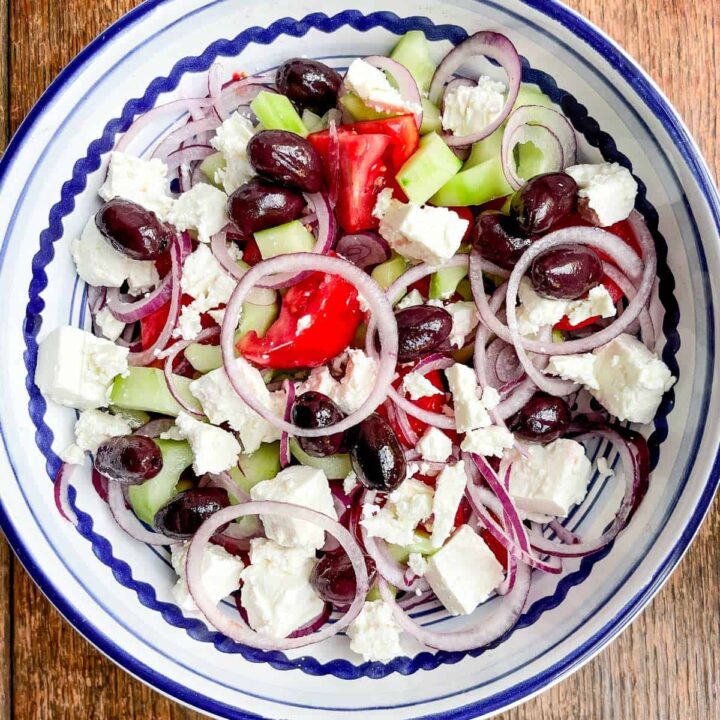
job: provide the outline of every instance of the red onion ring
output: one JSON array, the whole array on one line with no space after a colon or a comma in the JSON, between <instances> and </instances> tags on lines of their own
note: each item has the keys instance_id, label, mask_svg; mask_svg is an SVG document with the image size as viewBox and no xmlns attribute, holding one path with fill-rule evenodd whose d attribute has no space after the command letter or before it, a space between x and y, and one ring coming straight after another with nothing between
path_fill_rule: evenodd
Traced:
<instances>
[{"instance_id":1,"label":"red onion ring","mask_svg":"<svg viewBox=\"0 0 720 720\"><path fill-rule=\"evenodd\" d=\"M323 514L305 507L284 503L264 501L245 503L223 509L209 517L197 531L188 549L186 572L189 590L197 606L213 627L232 640L248 646L268 650L287 650L321 642L348 627L362 609L369 586L368 576L363 553L357 542L342 525ZM223 525L239 518L251 515L270 515L274 514L308 522L321 528L336 538L350 560L356 575L356 593L350 608L335 624L325 626L322 630L305 636L280 640L271 639L252 630L246 623L230 618L214 604L202 583L202 564L205 547L217 529Z\"/></svg>"},{"instance_id":2,"label":"red onion ring","mask_svg":"<svg viewBox=\"0 0 720 720\"><path fill-rule=\"evenodd\" d=\"M343 431L359 423L374 411L386 398L394 376L397 361L398 341L397 326L391 306L379 285L368 275L347 261L340 258L309 253L295 253L265 260L252 267L240 281L228 302L222 327L221 342L224 366L229 379L235 391L247 405L275 427L296 437L318 437ZM321 272L339 276L353 284L369 306L373 317L378 322L382 352L374 388L361 407L336 424L322 428L310 429L301 428L276 416L266 408L248 391L242 378L238 372L236 363L247 363L244 359L235 355L234 335L243 303L249 292L263 277L280 274L289 263L301 272Z\"/></svg>"},{"instance_id":3,"label":"red onion ring","mask_svg":"<svg viewBox=\"0 0 720 720\"><path fill-rule=\"evenodd\" d=\"M240 502L249 502L251 499L250 495L235 482L229 472L225 471L217 474L208 473L206 477L207 481L204 486L215 487L223 489L230 495L235 497ZM234 525L225 530L224 534L235 539L243 539L249 536L238 529L238 525Z\"/></svg>"},{"instance_id":4,"label":"red onion ring","mask_svg":"<svg viewBox=\"0 0 720 720\"><path fill-rule=\"evenodd\" d=\"M141 542L152 545L169 545L178 541L161 534L146 530L135 515L126 505L123 488L118 482L109 482L108 489L108 502L112 515L117 523L128 535Z\"/></svg>"},{"instance_id":5,"label":"red onion ring","mask_svg":"<svg viewBox=\"0 0 720 720\"><path fill-rule=\"evenodd\" d=\"M120 299L119 288L107 288L107 306L114 317L122 322L131 323L141 320L165 305L172 293L173 278L172 273L168 273L154 290L143 298L133 302L126 302Z\"/></svg>"},{"instance_id":6,"label":"red onion ring","mask_svg":"<svg viewBox=\"0 0 720 720\"><path fill-rule=\"evenodd\" d=\"M217 102L212 104L218 108L218 114L223 114L227 117L241 105L247 105L262 91L274 93L278 92L270 84L269 78L264 78L260 76L251 76L235 81L226 84Z\"/></svg>"},{"instance_id":7,"label":"red onion ring","mask_svg":"<svg viewBox=\"0 0 720 720\"><path fill-rule=\"evenodd\" d=\"M295 383L286 379L283 383L283 388L286 393L286 403L284 415L284 421L288 423L292 420L292 409L295 399ZM281 435L280 446L280 462L282 469L291 464L291 455L289 447L289 434L283 430Z\"/></svg>"},{"instance_id":8,"label":"red onion ring","mask_svg":"<svg viewBox=\"0 0 720 720\"><path fill-rule=\"evenodd\" d=\"M389 398L384 405L388 414L388 418L392 424L393 420L400 430L403 436L406 444L413 447L417 444L420 439L410 424L407 414L402 408L395 405Z\"/></svg>"},{"instance_id":9,"label":"red onion ring","mask_svg":"<svg viewBox=\"0 0 720 720\"><path fill-rule=\"evenodd\" d=\"M215 151L210 145L197 143L199 144L189 145L181 148L169 154L165 161L169 171L173 171L182 166L188 166L197 161L201 161L213 154ZM196 184L191 177L189 184L191 188Z\"/></svg>"},{"instance_id":10,"label":"red onion ring","mask_svg":"<svg viewBox=\"0 0 720 720\"><path fill-rule=\"evenodd\" d=\"M189 141L194 140L202 133L215 130L221 123L217 116L212 115L195 121L191 121L172 131L157 145L150 158L157 158L164 161L172 154L182 148L184 144L196 145L197 142L189 143Z\"/></svg>"},{"instance_id":11,"label":"red onion ring","mask_svg":"<svg viewBox=\"0 0 720 720\"><path fill-rule=\"evenodd\" d=\"M70 481L78 466L70 465L64 462L60 467L54 481L54 500L57 508L62 517L74 526L78 525L78 518L70 503L68 493L69 493Z\"/></svg>"},{"instance_id":12,"label":"red onion ring","mask_svg":"<svg viewBox=\"0 0 720 720\"><path fill-rule=\"evenodd\" d=\"M213 108L219 119L223 121L228 117L220 101L223 88L222 77L223 71L223 67L219 62L215 62L211 66L208 73L208 95L213 103Z\"/></svg>"},{"instance_id":13,"label":"red onion ring","mask_svg":"<svg viewBox=\"0 0 720 720\"><path fill-rule=\"evenodd\" d=\"M483 55L497 61L505 70L508 82L508 94L502 110L499 115L480 132L464 136L444 135L445 142L451 146L460 146L473 144L488 136L502 124L511 112L517 98L522 78L522 67L520 58L514 45L507 37L499 33L490 31L482 31L472 35L449 52L441 62L433 76L428 95L433 104L439 105L443 94L443 88L448 79L472 56Z\"/></svg>"},{"instance_id":14,"label":"red onion ring","mask_svg":"<svg viewBox=\"0 0 720 720\"><path fill-rule=\"evenodd\" d=\"M354 234L346 235L340 238L335 248L337 253L362 269L369 268L384 262L390 258L391 254L390 246L384 238L377 233L369 230Z\"/></svg>"},{"instance_id":15,"label":"red onion ring","mask_svg":"<svg viewBox=\"0 0 720 720\"><path fill-rule=\"evenodd\" d=\"M371 537L361 524L361 532L366 551L375 563L378 575L397 588L406 592L426 591L429 587L425 578L417 578L408 582L407 574L408 568L395 561L388 551L385 541L380 538Z\"/></svg>"},{"instance_id":16,"label":"red onion ring","mask_svg":"<svg viewBox=\"0 0 720 720\"><path fill-rule=\"evenodd\" d=\"M603 261L603 268L604 272L621 290L629 302L633 299L637 293L637 289L630 279L613 265ZM642 340L648 349L654 351L656 342L655 329L649 312L647 307L643 307L640 312L637 319L639 323Z\"/></svg>"},{"instance_id":17,"label":"red onion ring","mask_svg":"<svg viewBox=\"0 0 720 720\"><path fill-rule=\"evenodd\" d=\"M418 86L414 78L408 69L399 62L388 57L375 55L362 58L365 62L373 66L390 74L397 84L399 93L405 102L413 106L413 111L417 127L420 128L423 120L423 114L421 96ZM388 108L390 111L394 108Z\"/></svg>"}]
</instances>

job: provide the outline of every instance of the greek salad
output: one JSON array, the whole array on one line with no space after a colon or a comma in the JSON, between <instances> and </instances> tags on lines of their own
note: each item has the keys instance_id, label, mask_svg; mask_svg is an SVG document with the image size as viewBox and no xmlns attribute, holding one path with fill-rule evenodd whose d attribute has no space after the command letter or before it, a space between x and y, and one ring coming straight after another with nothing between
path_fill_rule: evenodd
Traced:
<instances>
[{"instance_id":1,"label":"greek salad","mask_svg":"<svg viewBox=\"0 0 720 720\"><path fill-rule=\"evenodd\" d=\"M73 444L63 450L55 488L57 507L70 522L78 522L67 495L73 472L92 454L93 484L121 528L142 543L169 547L177 578L173 593L179 608L247 646L281 651L317 643L344 631L351 651L371 662L402 656L405 635L431 648L462 652L498 640L514 626L527 603L532 572L561 574L564 559L582 557L606 547L630 521L650 482L647 441L628 424L650 424L675 378L655 352L661 329L654 240L634 206L638 185L629 171L617 163L582 163L573 126L538 86L522 83L520 57L507 36L478 31L435 63L423 32L405 34L389 55L355 59L343 75L321 61L292 58L270 74L228 76L219 64L209 70L207 95L163 104L135 120L111 152L97 212L69 247L88 296L93 332L69 326L55 329L40 343L35 380L47 399L79 411ZM600 437L617 450L626 490L614 519L599 537L578 537L562 521L585 499L593 469L586 447ZM411 616L414 606L436 600L452 615L469 615L492 597L492 606L453 631L425 627ZM165 120L173 124L142 158L132 152L147 128ZM495 60L479 78L456 74L470 59ZM596 467L603 479L616 472L601 458Z\"/></svg>"}]
</instances>

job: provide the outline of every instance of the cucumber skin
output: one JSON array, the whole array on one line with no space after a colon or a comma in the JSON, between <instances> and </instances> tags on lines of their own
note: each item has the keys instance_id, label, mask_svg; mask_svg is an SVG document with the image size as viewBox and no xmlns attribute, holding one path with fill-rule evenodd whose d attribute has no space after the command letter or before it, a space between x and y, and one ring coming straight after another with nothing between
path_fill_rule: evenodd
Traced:
<instances>
[{"instance_id":1,"label":"cucumber skin","mask_svg":"<svg viewBox=\"0 0 720 720\"><path fill-rule=\"evenodd\" d=\"M416 82L421 94L426 94L429 89L436 67L430 56L430 46L424 33L418 30L408 32L402 36L390 54L390 58L400 63L409 70Z\"/></svg>"},{"instance_id":2,"label":"cucumber skin","mask_svg":"<svg viewBox=\"0 0 720 720\"><path fill-rule=\"evenodd\" d=\"M458 268L453 267L437 271L431 277L429 289L429 299L449 299L456 291L459 284L468 274L467 268L458 267Z\"/></svg>"},{"instance_id":3,"label":"cucumber skin","mask_svg":"<svg viewBox=\"0 0 720 720\"><path fill-rule=\"evenodd\" d=\"M450 179L431 199L431 203L435 205L449 207L471 206L483 204L491 200L508 195L513 192L504 175L500 158L487 160L467 170L462 171Z\"/></svg>"},{"instance_id":4,"label":"cucumber skin","mask_svg":"<svg viewBox=\"0 0 720 720\"><path fill-rule=\"evenodd\" d=\"M249 493L252 487L260 482L275 478L281 469L280 458L280 442L264 443L252 454L242 454L239 459L237 471L231 469L231 475L241 488Z\"/></svg>"},{"instance_id":5,"label":"cucumber skin","mask_svg":"<svg viewBox=\"0 0 720 720\"><path fill-rule=\"evenodd\" d=\"M316 242L315 238L299 220L293 221L271 228L255 232L254 237L263 259L267 259L281 255L299 252L312 252Z\"/></svg>"},{"instance_id":6,"label":"cucumber skin","mask_svg":"<svg viewBox=\"0 0 720 720\"><path fill-rule=\"evenodd\" d=\"M292 132L305 138L309 133L301 118L288 98L283 95L262 91L251 101L250 106L264 128L270 130L282 130Z\"/></svg>"},{"instance_id":7,"label":"cucumber skin","mask_svg":"<svg viewBox=\"0 0 720 720\"><path fill-rule=\"evenodd\" d=\"M408 265L406 260L402 256L399 255L378 265L371 274L372 279L376 281L385 291L399 277L407 270Z\"/></svg>"},{"instance_id":8,"label":"cucumber skin","mask_svg":"<svg viewBox=\"0 0 720 720\"><path fill-rule=\"evenodd\" d=\"M302 464L311 467L323 470L328 479L343 479L349 475L352 470L352 466L348 455L341 454L333 455L322 458L318 458L307 455L300 447L295 438L291 438L289 443L291 454Z\"/></svg>"},{"instance_id":9,"label":"cucumber skin","mask_svg":"<svg viewBox=\"0 0 720 720\"><path fill-rule=\"evenodd\" d=\"M158 413L163 415L176 417L182 410L169 391L162 370L157 368L141 367L130 367L127 376L119 376L113 383L110 400L111 404L121 409L136 410ZM189 390L191 380L182 376L174 375L174 384L176 391L191 408L201 413L202 409L198 401Z\"/></svg>"}]
</instances>

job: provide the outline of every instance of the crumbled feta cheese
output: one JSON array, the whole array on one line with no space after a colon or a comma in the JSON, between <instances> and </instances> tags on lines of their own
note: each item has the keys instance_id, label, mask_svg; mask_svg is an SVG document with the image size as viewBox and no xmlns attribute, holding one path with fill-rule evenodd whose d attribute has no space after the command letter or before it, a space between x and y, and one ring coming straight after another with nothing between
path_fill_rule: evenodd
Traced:
<instances>
[{"instance_id":1,"label":"crumbled feta cheese","mask_svg":"<svg viewBox=\"0 0 720 720\"><path fill-rule=\"evenodd\" d=\"M100 444L113 437L129 435L132 430L126 419L119 415L114 415L95 409L82 411L75 425L76 444L81 450L96 453Z\"/></svg>"},{"instance_id":2,"label":"crumbled feta cheese","mask_svg":"<svg viewBox=\"0 0 720 720\"><path fill-rule=\"evenodd\" d=\"M286 637L315 618L322 612L324 604L314 591L309 579L316 562L314 557L301 548L285 548L271 540L259 538L251 541L250 565L242 571L241 604L247 612L249 625L258 632L278 639Z\"/></svg>"},{"instance_id":3,"label":"crumbled feta cheese","mask_svg":"<svg viewBox=\"0 0 720 720\"><path fill-rule=\"evenodd\" d=\"M131 201L156 214L161 220L165 220L175 201L169 194L168 171L167 165L159 159L144 160L122 152L113 151L110 155L110 159L105 183L99 190L100 197L106 201L118 197Z\"/></svg>"},{"instance_id":4,"label":"crumbled feta cheese","mask_svg":"<svg viewBox=\"0 0 720 720\"><path fill-rule=\"evenodd\" d=\"M168 221L181 231L190 230L196 231L198 240L203 243L209 243L212 236L219 232L230 222L226 208L228 197L224 192L206 183L199 183L178 198L168 216Z\"/></svg>"},{"instance_id":5,"label":"crumbled feta cheese","mask_svg":"<svg viewBox=\"0 0 720 720\"><path fill-rule=\"evenodd\" d=\"M201 571L203 586L215 605L239 588L240 578L244 565L241 559L230 554L221 547L209 543L204 550ZM171 559L173 568L178 576L178 580L172 591L177 606L184 612L193 616L202 617L189 591L186 578L186 560L190 542L171 545Z\"/></svg>"},{"instance_id":6,"label":"crumbled feta cheese","mask_svg":"<svg viewBox=\"0 0 720 720\"><path fill-rule=\"evenodd\" d=\"M535 291L529 278L523 276L518 289L518 295L520 302L520 306L517 310L518 329L522 335L531 335L537 333L540 328L546 326L553 326L565 316L568 303L564 300L544 298Z\"/></svg>"},{"instance_id":7,"label":"crumbled feta cheese","mask_svg":"<svg viewBox=\"0 0 720 720\"><path fill-rule=\"evenodd\" d=\"M491 410L498 406L500 402L500 393L493 387L488 385L483 389L482 396L482 401L487 410Z\"/></svg>"},{"instance_id":8,"label":"crumbled feta cheese","mask_svg":"<svg viewBox=\"0 0 720 720\"><path fill-rule=\"evenodd\" d=\"M412 112L419 110L417 105L404 100L398 91L391 85L383 71L373 66L361 59L356 59L349 65L344 81L346 88L360 97L367 106L379 112L394 111L402 109Z\"/></svg>"},{"instance_id":9,"label":"crumbled feta cheese","mask_svg":"<svg viewBox=\"0 0 720 720\"><path fill-rule=\"evenodd\" d=\"M591 164L577 165L568 168L564 171L572 177L579 187L578 196L582 198L587 198L588 206L596 213L600 226L605 227L626 219L633 210L638 187L636 182L629 170L616 163Z\"/></svg>"},{"instance_id":10,"label":"crumbled feta cheese","mask_svg":"<svg viewBox=\"0 0 720 720\"><path fill-rule=\"evenodd\" d=\"M350 639L350 649L362 656L365 661L387 662L396 657L403 655L400 639L401 630L394 618L391 606L382 600L367 601L357 618L351 623L347 630L347 634Z\"/></svg>"},{"instance_id":11,"label":"crumbled feta cheese","mask_svg":"<svg viewBox=\"0 0 720 720\"><path fill-rule=\"evenodd\" d=\"M263 442L272 442L280 438L280 431L261 417L238 396L231 384L224 368L218 368L193 381L189 386L190 392L199 400L204 413L213 424L220 425L226 422L237 432L245 453L255 452ZM270 411L275 409L272 395L268 390L260 371L241 358L237 358L235 362L244 386L253 393L254 398ZM286 396L281 391L283 407Z\"/></svg>"},{"instance_id":12,"label":"crumbled feta cheese","mask_svg":"<svg viewBox=\"0 0 720 720\"><path fill-rule=\"evenodd\" d=\"M352 470L345 478L343 482L343 490L346 495L351 495L359 483L356 473Z\"/></svg>"},{"instance_id":13,"label":"crumbled feta cheese","mask_svg":"<svg viewBox=\"0 0 720 720\"><path fill-rule=\"evenodd\" d=\"M392 206L393 202L393 192L392 188L384 188L378 195L372 214L376 219L382 219L384 216Z\"/></svg>"},{"instance_id":14,"label":"crumbled feta cheese","mask_svg":"<svg viewBox=\"0 0 720 720\"><path fill-rule=\"evenodd\" d=\"M668 367L639 340L629 334L622 334L607 344L595 350L592 354L551 357L547 370L565 379L583 383L586 388L609 412L620 420L628 420L639 423L648 423L654 418L663 396L676 382Z\"/></svg>"},{"instance_id":15,"label":"crumbled feta cheese","mask_svg":"<svg viewBox=\"0 0 720 720\"><path fill-rule=\"evenodd\" d=\"M96 315L95 320L97 326L100 330L105 338L113 342L119 338L127 325L116 318L106 306L99 311Z\"/></svg>"},{"instance_id":16,"label":"crumbled feta cheese","mask_svg":"<svg viewBox=\"0 0 720 720\"><path fill-rule=\"evenodd\" d=\"M526 454L514 452L510 480L510 492L519 510L528 513L566 517L571 507L584 499L590 477L591 465L581 444L573 440L561 438L546 445L530 444L525 445Z\"/></svg>"},{"instance_id":17,"label":"crumbled feta cheese","mask_svg":"<svg viewBox=\"0 0 720 720\"><path fill-rule=\"evenodd\" d=\"M445 371L450 390L453 396L456 426L459 433L480 428L489 427L492 423L484 403L478 396L478 388L476 375L473 369L459 363L456 363Z\"/></svg>"},{"instance_id":18,"label":"crumbled feta cheese","mask_svg":"<svg viewBox=\"0 0 720 720\"><path fill-rule=\"evenodd\" d=\"M185 436L181 430L176 425L172 425L168 430L160 434L160 439L164 440L183 441L185 440Z\"/></svg>"},{"instance_id":19,"label":"crumbled feta cheese","mask_svg":"<svg viewBox=\"0 0 720 720\"><path fill-rule=\"evenodd\" d=\"M446 466L438 476L433 504L433 525L431 541L433 547L441 547L452 531L460 502L465 490L467 482L467 476L464 461L460 461L454 465Z\"/></svg>"},{"instance_id":20,"label":"crumbled feta cheese","mask_svg":"<svg viewBox=\"0 0 720 720\"><path fill-rule=\"evenodd\" d=\"M59 455L60 459L65 463L71 465L83 465L85 458L85 453L77 444L73 443L60 452Z\"/></svg>"},{"instance_id":21,"label":"crumbled feta cheese","mask_svg":"<svg viewBox=\"0 0 720 720\"><path fill-rule=\"evenodd\" d=\"M454 135L463 136L478 133L488 126L501 112L505 103L506 86L484 75L479 77L477 86L462 85L450 91L444 99L442 121L443 129L451 131Z\"/></svg>"},{"instance_id":22,"label":"crumbled feta cheese","mask_svg":"<svg viewBox=\"0 0 720 720\"><path fill-rule=\"evenodd\" d=\"M128 372L128 350L77 328L65 326L56 329L40 343L35 376L35 382L46 397L62 405L80 409L89 409L107 406L113 381L118 376Z\"/></svg>"},{"instance_id":23,"label":"crumbled feta cheese","mask_svg":"<svg viewBox=\"0 0 720 720\"><path fill-rule=\"evenodd\" d=\"M396 304L395 308L398 310L402 310L411 307L418 306L424 304L424 299L420 292L416 288L406 295Z\"/></svg>"},{"instance_id":24,"label":"crumbled feta cheese","mask_svg":"<svg viewBox=\"0 0 720 720\"><path fill-rule=\"evenodd\" d=\"M180 412L176 419L176 425L189 443L194 455L193 468L196 474L201 475L207 473L220 473L236 465L241 451L241 446L232 434L212 425L197 420L184 412Z\"/></svg>"},{"instance_id":25,"label":"crumbled feta cheese","mask_svg":"<svg viewBox=\"0 0 720 720\"><path fill-rule=\"evenodd\" d=\"M412 543L414 535L413 531L419 523L428 518L432 512L433 489L420 481L412 479L407 479L394 491L389 495L385 506L379 509L365 505L361 523L371 537L379 537L392 544L405 545Z\"/></svg>"},{"instance_id":26,"label":"crumbled feta cheese","mask_svg":"<svg viewBox=\"0 0 720 720\"><path fill-rule=\"evenodd\" d=\"M504 575L502 567L484 541L467 525L463 525L440 550L429 558L425 577L440 601L453 616L472 613L478 605L488 599L493 590L502 582Z\"/></svg>"},{"instance_id":27,"label":"crumbled feta cheese","mask_svg":"<svg viewBox=\"0 0 720 720\"><path fill-rule=\"evenodd\" d=\"M249 180L256 174L248 159L247 152L247 144L255 132L252 123L238 112L234 112L222 124L217 130L215 136L211 141L211 145L222 154L225 160L225 167L217 170L215 174L215 181L223 185L225 192L229 195Z\"/></svg>"},{"instance_id":28,"label":"crumbled feta cheese","mask_svg":"<svg viewBox=\"0 0 720 720\"><path fill-rule=\"evenodd\" d=\"M443 207L423 206L413 203L403 203L392 199L380 222L379 231L395 251L407 258L434 264L439 264L452 258L458 250L469 224L467 220L461 218L453 211Z\"/></svg>"},{"instance_id":29,"label":"crumbled feta cheese","mask_svg":"<svg viewBox=\"0 0 720 720\"><path fill-rule=\"evenodd\" d=\"M250 493L254 502L263 500L285 502L309 508L325 514L335 520L337 516L327 477L322 470L305 466L292 466L283 470L273 479L260 482L252 487ZM260 515L267 537L285 547L302 547L311 552L322 547L325 542L325 531L316 525L300 520L296 520L278 515Z\"/></svg>"},{"instance_id":30,"label":"crumbled feta cheese","mask_svg":"<svg viewBox=\"0 0 720 720\"><path fill-rule=\"evenodd\" d=\"M412 572L418 577L423 577L427 569L427 561L420 553L410 553L408 559L408 565Z\"/></svg>"},{"instance_id":31,"label":"crumbled feta cheese","mask_svg":"<svg viewBox=\"0 0 720 720\"><path fill-rule=\"evenodd\" d=\"M465 345L466 339L478 324L480 319L478 311L474 302L469 302L462 301L446 305L445 310L449 312L452 318L452 328L449 338L451 345L457 348L461 348Z\"/></svg>"},{"instance_id":32,"label":"crumbled feta cheese","mask_svg":"<svg viewBox=\"0 0 720 720\"><path fill-rule=\"evenodd\" d=\"M444 393L439 389L429 380L423 375L417 372L411 372L406 375L403 380L403 389L409 396L412 400L416 400L426 397L430 397L436 395L441 395Z\"/></svg>"},{"instance_id":33,"label":"crumbled feta cheese","mask_svg":"<svg viewBox=\"0 0 720 720\"><path fill-rule=\"evenodd\" d=\"M601 284L590 289L588 297L569 302L567 308L566 313L571 324L577 325L591 318L596 317L608 318L615 316L617 311L610 294L605 286Z\"/></svg>"},{"instance_id":34,"label":"crumbled feta cheese","mask_svg":"<svg viewBox=\"0 0 720 720\"><path fill-rule=\"evenodd\" d=\"M614 477L615 473L613 469L609 465L606 457L602 456L597 459L597 471L600 477L603 478Z\"/></svg>"},{"instance_id":35,"label":"crumbled feta cheese","mask_svg":"<svg viewBox=\"0 0 720 720\"><path fill-rule=\"evenodd\" d=\"M452 442L448 436L436 427L430 427L419 440L417 444L417 449L424 460L432 462L445 462L452 453Z\"/></svg>"},{"instance_id":36,"label":"crumbled feta cheese","mask_svg":"<svg viewBox=\"0 0 720 720\"><path fill-rule=\"evenodd\" d=\"M127 280L131 292L137 292L156 285L160 281L154 262L134 260L117 251L97 228L94 217L92 217L86 225L80 237L71 242L71 253L81 279L90 285L118 288Z\"/></svg>"},{"instance_id":37,"label":"crumbled feta cheese","mask_svg":"<svg viewBox=\"0 0 720 720\"><path fill-rule=\"evenodd\" d=\"M478 455L502 457L505 449L509 449L513 447L514 443L514 438L511 432L504 427L494 425L489 427L476 429L468 432L462 442L461 447L463 451L474 453Z\"/></svg>"}]
</instances>

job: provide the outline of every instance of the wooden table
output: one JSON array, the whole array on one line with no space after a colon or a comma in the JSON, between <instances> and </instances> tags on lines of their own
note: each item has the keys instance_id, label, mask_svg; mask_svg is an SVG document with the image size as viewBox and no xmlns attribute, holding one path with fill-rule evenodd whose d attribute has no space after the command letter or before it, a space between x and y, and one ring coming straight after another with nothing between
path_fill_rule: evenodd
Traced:
<instances>
[{"instance_id":1,"label":"wooden table","mask_svg":"<svg viewBox=\"0 0 720 720\"><path fill-rule=\"evenodd\" d=\"M536 699L502 716L506 720L710 720L720 717L720 505L716 502L694 545L675 574L644 614L611 646L572 677ZM107 720L187 720L200 717L153 692L110 663L74 631L45 600L0 538L0 720L70 720L92 718ZM642 63L680 111L717 176L720 163L718 84L720 77L720 8L716 0L573 0L569 3L605 30ZM139 3L135 0L0 0L0 35L4 47L0 57L0 141L2 148L42 91L69 60L110 23Z\"/></svg>"}]
</instances>

